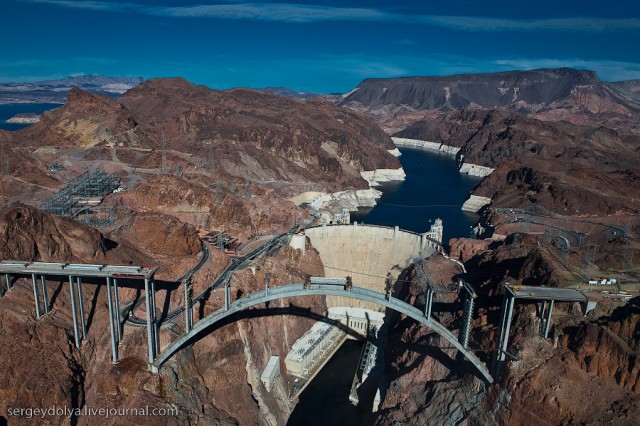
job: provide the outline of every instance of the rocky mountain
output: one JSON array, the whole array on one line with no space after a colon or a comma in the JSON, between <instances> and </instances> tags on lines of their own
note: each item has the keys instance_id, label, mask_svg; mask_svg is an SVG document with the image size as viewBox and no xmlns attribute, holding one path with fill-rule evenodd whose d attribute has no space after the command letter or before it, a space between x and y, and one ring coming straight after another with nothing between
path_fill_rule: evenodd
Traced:
<instances>
[{"instance_id":1,"label":"rocky mountain","mask_svg":"<svg viewBox=\"0 0 640 426\"><path fill-rule=\"evenodd\" d=\"M471 108L490 109L497 108L532 116L544 120L566 120L577 124L603 125L620 130L624 133L640 131L637 118L640 113L640 104L624 96L599 79L593 71L559 68L479 74L471 74L436 77L417 77L374 79L366 79L353 90L344 95L338 100L338 104L366 112L375 118L384 127L396 130L404 127L427 113L445 112Z\"/></svg>"},{"instance_id":2,"label":"rocky mountain","mask_svg":"<svg viewBox=\"0 0 640 426\"><path fill-rule=\"evenodd\" d=\"M640 80L626 80L628 81L609 82L608 85L623 95L636 101L640 101Z\"/></svg>"},{"instance_id":3,"label":"rocky mountain","mask_svg":"<svg viewBox=\"0 0 640 426\"><path fill-rule=\"evenodd\" d=\"M461 148L457 155L460 162L475 164L497 169L474 190L475 194L494 198L494 207L526 207L536 204L556 212L611 213L618 211L637 211L640 207L639 201L627 195L640 193L640 155L637 137L626 137L613 130L603 127L591 127L562 122L543 121L502 110L465 109L461 111L449 112L430 119L419 121L393 136L430 141Z\"/></svg>"},{"instance_id":4,"label":"rocky mountain","mask_svg":"<svg viewBox=\"0 0 640 426\"><path fill-rule=\"evenodd\" d=\"M349 110L337 108L328 102L313 99L305 102L247 89L216 91L178 79L159 79L147 81L129 91L119 100L75 89L69 92L68 101L64 107L43 114L39 123L15 133L14 145L26 146L37 140L39 146L109 147L145 151L164 151L167 168L206 167L220 173L259 182L270 181L321 183L335 190L347 187L366 188L366 183L360 176L360 171L381 168L399 168L399 162L385 151L394 147L388 136L367 118ZM151 163L138 165L142 167L158 167L150 158Z\"/></svg>"},{"instance_id":5,"label":"rocky mountain","mask_svg":"<svg viewBox=\"0 0 640 426\"><path fill-rule=\"evenodd\" d=\"M8 209L0 212L0 239L3 243L0 247L0 259L19 259L44 261L61 260L86 262L100 260L104 260L106 251L106 243L103 237L97 230L79 224L71 219L47 214L29 206L17 204Z\"/></svg>"},{"instance_id":6,"label":"rocky mountain","mask_svg":"<svg viewBox=\"0 0 640 426\"><path fill-rule=\"evenodd\" d=\"M485 386L472 374L465 374L445 342L430 329L401 316L391 320L385 357L388 383L384 400L369 422L378 425L401 424L445 424L455 419L457 424L523 424L532 425L589 423L631 425L636 423L640 410L639 381L637 364L639 307L637 299L597 319L591 314L586 318L578 308L567 303L556 303L551 339L542 339L538 334L540 323L536 316L536 304L519 303L515 308L510 338L509 353L513 355L505 367L505 372L494 384ZM478 252L465 261L466 279L473 284L477 294L478 311L473 322L472 345L480 357L491 357L495 346L496 328L502 296L498 291L503 280L525 284L543 283L539 278L547 278L546 285L554 285L552 281L559 277L557 268L547 269L557 255L542 252L535 240L528 241L492 243L491 250ZM398 295L412 304L423 296L424 290L414 271L408 275L409 284ZM441 311L435 314L440 321L453 328L463 312ZM456 245L467 244L477 245L478 241L461 239ZM533 269L532 263L544 263ZM428 267L434 271L431 258Z\"/></svg>"},{"instance_id":7,"label":"rocky mountain","mask_svg":"<svg viewBox=\"0 0 640 426\"><path fill-rule=\"evenodd\" d=\"M118 364L111 364L108 300L107 292L99 283L83 281L83 293L88 312L88 332L81 349L74 347L69 286L63 279L48 277L51 312L42 320L36 318L30 279L16 278L12 291L7 291L0 300L0 344L5 348L0 378L0 424L14 423L7 411L12 407L45 407L53 404L75 410L84 406L130 408L144 407L179 408L175 416L154 417L154 424L284 424L292 406L286 394L286 371L270 393L259 379L271 354L286 354L294 341L310 327L313 321L302 316L288 315L289 301L273 302L270 307L280 309L280 314L266 315L258 311L239 320L220 328L177 355L168 363L172 366L158 376L147 371L144 330L125 326ZM130 234L126 227L110 235L109 240L99 232L69 219L41 212L32 207L16 204L0 212L0 240L10 244L0 244L1 258L65 262L153 265L162 267L156 279L171 282L195 264L200 245L194 228L166 215L134 213ZM248 269L234 274L234 282L246 292L259 291L264 285L265 273L270 274L272 283L303 281L305 276L322 274L322 264L317 253L309 246L304 263L299 253L287 248L275 254L254 274ZM202 291L229 260L224 254L212 248L211 258L194 279L194 293ZM158 306L173 309L183 302L177 291L164 289L159 280L157 294ZM323 315L327 307L321 299L302 300L306 308L303 315ZM56 424L84 424L82 416L48 414L47 421ZM140 297L140 289L133 283L120 286L120 301L133 301ZM219 298L211 297L193 312L196 319L221 307ZM113 416L101 420L101 424L122 424L123 418L136 424L135 416ZM172 330L168 339L176 338Z\"/></svg>"},{"instance_id":8,"label":"rocky mountain","mask_svg":"<svg viewBox=\"0 0 640 426\"><path fill-rule=\"evenodd\" d=\"M0 84L0 104L25 103L57 103L62 104L66 101L67 93L74 88L79 88L93 93L117 96L122 94L143 81L141 77L134 78L126 77L110 77L98 75L83 75L79 76L73 76L58 80L50 80L28 83L4 83Z\"/></svg>"},{"instance_id":9,"label":"rocky mountain","mask_svg":"<svg viewBox=\"0 0 640 426\"><path fill-rule=\"evenodd\" d=\"M274 94L282 96L287 97L302 99L307 99L313 97L322 96L322 94L318 93L302 91L295 91L291 89L283 87L267 87L259 89L258 90L268 93Z\"/></svg>"}]
</instances>

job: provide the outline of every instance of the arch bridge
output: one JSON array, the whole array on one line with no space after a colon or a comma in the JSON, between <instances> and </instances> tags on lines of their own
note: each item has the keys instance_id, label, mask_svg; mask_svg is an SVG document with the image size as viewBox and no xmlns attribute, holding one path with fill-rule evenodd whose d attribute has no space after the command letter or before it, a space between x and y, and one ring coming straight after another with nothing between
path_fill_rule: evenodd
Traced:
<instances>
[{"instance_id":1,"label":"arch bridge","mask_svg":"<svg viewBox=\"0 0 640 426\"><path fill-rule=\"evenodd\" d=\"M189 328L188 332L183 335L166 347L155 359L150 365L151 371L157 371L168 359L195 340L209 328L221 321L234 314L252 307L278 299L307 296L338 296L370 302L393 310L408 316L430 328L449 342L474 366L484 380L492 384L493 379L485 365L467 347L467 340L463 332L457 337L431 316L431 305L432 297L428 297L424 312L400 299L395 298L389 293L385 294L365 288L349 285L339 285L323 283L314 285L313 279L310 285L304 284L293 284L269 288L267 280L265 290L247 295L230 303L230 286L225 286L225 306L213 312ZM471 304L465 304L465 312L468 305L473 308Z\"/></svg>"}]
</instances>

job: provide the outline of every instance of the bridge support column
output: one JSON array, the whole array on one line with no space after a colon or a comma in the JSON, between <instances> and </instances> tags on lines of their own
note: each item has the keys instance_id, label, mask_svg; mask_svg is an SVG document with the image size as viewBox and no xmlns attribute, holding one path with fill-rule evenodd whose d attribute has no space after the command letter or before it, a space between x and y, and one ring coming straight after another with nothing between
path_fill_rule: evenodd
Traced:
<instances>
[{"instance_id":1,"label":"bridge support column","mask_svg":"<svg viewBox=\"0 0 640 426\"><path fill-rule=\"evenodd\" d=\"M107 287L108 303L109 311L110 329L112 349L112 363L115 364L118 362L118 344L116 340L117 336L114 318L114 307L112 291L111 286L111 278L107 276Z\"/></svg>"},{"instance_id":2,"label":"bridge support column","mask_svg":"<svg viewBox=\"0 0 640 426\"><path fill-rule=\"evenodd\" d=\"M503 300L500 324L498 334L498 345L495 364L494 368L496 377L498 376L502 365L506 358L506 351L507 347L515 298L505 293Z\"/></svg>"},{"instance_id":3,"label":"bridge support column","mask_svg":"<svg viewBox=\"0 0 640 426\"><path fill-rule=\"evenodd\" d=\"M33 287L34 297L36 309L37 318L40 319L41 317L41 313L39 296L38 287L36 276L35 274L32 274Z\"/></svg>"},{"instance_id":4,"label":"bridge support column","mask_svg":"<svg viewBox=\"0 0 640 426\"><path fill-rule=\"evenodd\" d=\"M547 302L545 299L542 303L542 306L539 313L540 323L539 331L539 335L542 337L544 336L545 322L545 315L547 306Z\"/></svg>"},{"instance_id":5,"label":"bridge support column","mask_svg":"<svg viewBox=\"0 0 640 426\"><path fill-rule=\"evenodd\" d=\"M184 291L185 309L184 307L185 315L185 328L187 335L191 331L192 325L192 308L191 293L192 291L190 283L187 280L184 284Z\"/></svg>"},{"instance_id":6,"label":"bridge support column","mask_svg":"<svg viewBox=\"0 0 640 426\"><path fill-rule=\"evenodd\" d=\"M430 285L428 285L426 290L425 301L425 316L428 321L432 320L431 319L432 308L433 296L433 290Z\"/></svg>"},{"instance_id":7,"label":"bridge support column","mask_svg":"<svg viewBox=\"0 0 640 426\"><path fill-rule=\"evenodd\" d=\"M46 286L46 280L44 275L41 275L41 286L43 295L44 309L46 315L50 312L50 307L48 298L48 294Z\"/></svg>"},{"instance_id":8,"label":"bridge support column","mask_svg":"<svg viewBox=\"0 0 640 426\"><path fill-rule=\"evenodd\" d=\"M83 294L81 277L76 277L76 282L78 297L79 306L80 314L81 327L82 331L83 339L86 339L87 335L86 320L84 306L84 299Z\"/></svg>"},{"instance_id":9,"label":"bridge support column","mask_svg":"<svg viewBox=\"0 0 640 426\"><path fill-rule=\"evenodd\" d=\"M69 281L71 296L71 303L72 313L73 319L72 317L74 328L74 333L76 348L80 349L81 345L81 340L79 330L77 314L76 301L76 294L74 286L74 277L70 275L69 277Z\"/></svg>"},{"instance_id":10,"label":"bridge support column","mask_svg":"<svg viewBox=\"0 0 640 426\"><path fill-rule=\"evenodd\" d=\"M272 273L268 272L265 275L265 295L268 295L269 290L269 286L271 274Z\"/></svg>"},{"instance_id":11,"label":"bridge support column","mask_svg":"<svg viewBox=\"0 0 640 426\"><path fill-rule=\"evenodd\" d=\"M157 314L156 295L155 279L152 279L150 285L151 283L151 290L152 294L151 301L152 305L153 331L154 344L155 348L154 350L156 355L160 353L159 330Z\"/></svg>"},{"instance_id":12,"label":"bridge support column","mask_svg":"<svg viewBox=\"0 0 640 426\"><path fill-rule=\"evenodd\" d=\"M148 363L149 365L153 364L156 355L155 351L155 347L153 334L154 334L153 328L152 317L151 297L153 297L156 295L151 295L150 280L147 278L145 278L145 289L146 309L146 313L148 349Z\"/></svg>"},{"instance_id":13,"label":"bridge support column","mask_svg":"<svg viewBox=\"0 0 640 426\"><path fill-rule=\"evenodd\" d=\"M154 319L155 319L156 313L156 297L155 299L156 293L155 284L155 280L151 279L150 284L151 292L152 296L150 300Z\"/></svg>"},{"instance_id":14,"label":"bridge support column","mask_svg":"<svg viewBox=\"0 0 640 426\"><path fill-rule=\"evenodd\" d=\"M542 337L547 338L550 326L551 321L551 317L554 305L554 301L552 299L550 302L548 311L547 316L545 321L545 325L543 335Z\"/></svg>"},{"instance_id":15,"label":"bridge support column","mask_svg":"<svg viewBox=\"0 0 640 426\"><path fill-rule=\"evenodd\" d=\"M3 297L5 293L4 288L2 282L2 278L0 278L0 297ZM7 286L7 291L8 289L8 284Z\"/></svg>"},{"instance_id":16,"label":"bridge support column","mask_svg":"<svg viewBox=\"0 0 640 426\"><path fill-rule=\"evenodd\" d=\"M5 274L5 278L7 287L7 291L11 290L12 289L12 285L11 278L10 274L6 273L8 274Z\"/></svg>"},{"instance_id":17,"label":"bridge support column","mask_svg":"<svg viewBox=\"0 0 640 426\"><path fill-rule=\"evenodd\" d=\"M463 317L462 321L463 321L459 337L459 341L465 349L468 347L468 342L469 336L471 329L471 322L473 317L473 313L475 298L477 297L474 290L465 282L463 282L463 287L465 291Z\"/></svg>"},{"instance_id":18,"label":"bridge support column","mask_svg":"<svg viewBox=\"0 0 640 426\"><path fill-rule=\"evenodd\" d=\"M117 332L118 342L122 342L123 328L120 309L119 300L119 291L117 279L113 277L114 297L114 303L116 318L116 326Z\"/></svg>"},{"instance_id":19,"label":"bridge support column","mask_svg":"<svg viewBox=\"0 0 640 426\"><path fill-rule=\"evenodd\" d=\"M227 284L225 287L225 310L229 310L230 304L230 285Z\"/></svg>"}]
</instances>

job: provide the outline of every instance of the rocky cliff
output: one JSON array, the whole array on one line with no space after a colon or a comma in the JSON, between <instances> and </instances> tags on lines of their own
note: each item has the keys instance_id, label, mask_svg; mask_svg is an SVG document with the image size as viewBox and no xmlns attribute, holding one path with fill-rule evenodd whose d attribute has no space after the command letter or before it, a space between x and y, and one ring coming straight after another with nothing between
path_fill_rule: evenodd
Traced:
<instances>
[{"instance_id":1,"label":"rocky cliff","mask_svg":"<svg viewBox=\"0 0 640 426\"><path fill-rule=\"evenodd\" d=\"M29 206L17 204L0 212L0 258L7 259L38 261L66 261L87 262L104 260L106 252L106 242L101 234L97 230L79 224L71 219L47 214Z\"/></svg>"},{"instance_id":2,"label":"rocky cliff","mask_svg":"<svg viewBox=\"0 0 640 426\"><path fill-rule=\"evenodd\" d=\"M608 85L623 95L627 97L636 101L640 101L640 80L626 80L628 81L609 82Z\"/></svg>"},{"instance_id":3,"label":"rocky cliff","mask_svg":"<svg viewBox=\"0 0 640 426\"><path fill-rule=\"evenodd\" d=\"M639 337L637 299L599 319L592 313L585 319L580 310L570 304L556 303L551 338L546 340L538 336L540 322L536 317L536 304L518 303L515 308L508 351L512 356L501 376L492 386L482 383L438 338L409 319L398 317L392 323L386 355L388 387L379 411L371 420L380 425L399 423L416 424L444 423L467 424L574 424L583 423L633 425L640 414L640 402L637 358ZM480 357L487 360L492 356L495 345L495 332L501 297L498 290L500 282L539 284L541 277L553 277L560 268L552 265L553 257L531 248L537 246L531 236L516 242L510 240L474 255L464 264L469 272L465 276L475 287L478 296L471 345ZM424 291L414 277L398 295L410 302L419 301ZM435 313L454 330L461 314L459 309ZM459 239L456 243L457 250L467 253L478 246Z\"/></svg>"},{"instance_id":4,"label":"rocky cliff","mask_svg":"<svg viewBox=\"0 0 640 426\"><path fill-rule=\"evenodd\" d=\"M623 211L636 211L640 206L635 199L627 197L630 193L640 193L640 171L637 166L640 162L635 139L622 136L617 132L604 127L591 127L542 121L507 111L468 109L444 114L436 118L419 121L393 136L424 140L459 148L457 156L461 163L475 164L496 169L474 191L475 195L493 198L493 207L526 207L536 203L550 210L568 214L583 213L613 213Z\"/></svg>"},{"instance_id":5,"label":"rocky cliff","mask_svg":"<svg viewBox=\"0 0 640 426\"><path fill-rule=\"evenodd\" d=\"M15 133L13 144L32 146L34 139L41 146L77 146L87 148L96 146L163 151L167 169L184 168L185 154L198 161L195 165L200 167L206 164L210 170L256 181L319 182L335 190L347 187L367 187L359 175L360 171L399 167L398 161L385 150L395 148L389 138L367 118L348 110L337 108L321 100L300 101L248 89L217 91L191 84L181 79L159 79L147 81L126 93L119 101L75 89L69 92L67 105L42 115L42 122Z\"/></svg>"},{"instance_id":6,"label":"rocky cliff","mask_svg":"<svg viewBox=\"0 0 640 426\"><path fill-rule=\"evenodd\" d=\"M383 125L390 128L404 127L414 121L420 112L444 112L472 108L498 108L553 121L564 120L579 124L604 125L627 132L638 132L637 116L640 111L640 105L634 100L624 96L600 80L594 72L564 68L478 74L471 74L437 77L412 77L388 79L367 79L337 102L370 113Z\"/></svg>"},{"instance_id":7,"label":"rocky cliff","mask_svg":"<svg viewBox=\"0 0 640 426\"><path fill-rule=\"evenodd\" d=\"M19 423L27 419L9 416L9 410L15 408L65 406L69 409L115 407L120 410L144 407L178 409L176 416L151 417L154 424L258 424L277 425L285 423L292 406L288 396L288 379L285 369L269 393L259 378L270 356L279 355L283 361L292 344L311 326L315 317L323 315L326 307L322 298L315 298L273 302L267 307L248 311L219 326L173 357L157 376L148 372L146 362L146 336L143 329L125 326L119 364L112 366L106 291L102 286L89 283L83 285L88 318L88 335L79 351L74 345L68 284L63 280L47 281L52 312L40 320L36 319L30 280L18 279L0 301L0 342L5 348L0 376L0 422ZM107 240L98 232L68 219L62 219L26 206L17 205L1 213L0 234L12 244L0 246L3 258L124 264L146 261L163 269L162 277L172 281L180 272L178 261L193 264L198 245L193 228L170 217L152 213L138 213L132 216L132 231L121 230L111 234L116 240ZM232 280L234 288L233 298L263 289L266 272L271 274L271 286L302 281L307 275L322 275L322 264L314 248L307 246L304 260L301 251L287 248L266 257L255 274L249 269L236 271ZM213 253L213 262L195 276L195 291L200 291L210 283L213 265L224 266L219 262L224 255ZM218 293L214 292L193 310L196 320L223 305ZM159 282L157 299L158 307L173 308L182 301L173 291L166 291ZM91 424L96 421L95 417L47 415L46 420L52 423ZM102 424L149 422L149 417L112 416L98 420ZM163 348L181 333L181 324L161 331L160 340ZM121 303L139 296L139 288L134 284L120 287Z\"/></svg>"}]
</instances>

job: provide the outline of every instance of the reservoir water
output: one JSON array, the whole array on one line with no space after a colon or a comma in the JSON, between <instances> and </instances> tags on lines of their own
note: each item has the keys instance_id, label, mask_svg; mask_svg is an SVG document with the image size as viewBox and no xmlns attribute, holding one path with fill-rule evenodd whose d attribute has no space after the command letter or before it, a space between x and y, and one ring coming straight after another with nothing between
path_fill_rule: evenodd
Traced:
<instances>
[{"instance_id":1,"label":"reservoir water","mask_svg":"<svg viewBox=\"0 0 640 426\"><path fill-rule=\"evenodd\" d=\"M384 183L382 187L383 194L376 207L362 208L351 214L351 222L355 221L378 225L395 226L416 232L424 232L428 230L433 220L439 217L443 220L444 229L443 244L448 245L449 238L470 236L470 227L475 225L480 217L476 214L462 211L461 206L468 197L472 188L482 179L457 172L457 163L454 157L429 151L401 148L402 155L399 159L407 175L405 181Z\"/></svg>"},{"instance_id":2,"label":"reservoir water","mask_svg":"<svg viewBox=\"0 0 640 426\"><path fill-rule=\"evenodd\" d=\"M6 121L17 114L22 113L33 113L40 114L45 111L57 108L61 106L60 104L50 104L0 104L0 129L12 131L18 130L28 126L30 124L17 124L7 123Z\"/></svg>"},{"instance_id":3,"label":"reservoir water","mask_svg":"<svg viewBox=\"0 0 640 426\"><path fill-rule=\"evenodd\" d=\"M419 232L426 232L434 219L439 217L443 220L444 232L443 242L447 245L450 238L459 237L469 237L470 227L475 225L480 217L476 214L461 211L461 206L468 197L471 190L481 179L458 173L456 158L433 152L410 149L401 149L402 155L399 159L407 175L405 181L386 183L381 189L383 194L376 207L370 208L362 208L352 213L351 220L371 224L390 226L399 226L404 229ZM288 422L289 426L304 425L358 425L363 423L363 415L349 401L348 397L362 345L348 340L336 353L323 369L303 392Z\"/></svg>"}]
</instances>

